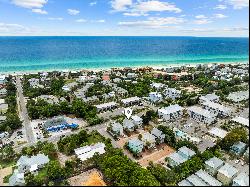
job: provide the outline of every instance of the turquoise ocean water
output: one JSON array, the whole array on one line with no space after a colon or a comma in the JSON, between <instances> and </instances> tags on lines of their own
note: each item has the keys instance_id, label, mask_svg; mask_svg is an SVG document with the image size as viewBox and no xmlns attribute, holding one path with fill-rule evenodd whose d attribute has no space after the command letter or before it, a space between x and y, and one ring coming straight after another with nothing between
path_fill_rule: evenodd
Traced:
<instances>
[{"instance_id":1,"label":"turquoise ocean water","mask_svg":"<svg viewBox=\"0 0 250 187\"><path fill-rule=\"evenodd\" d=\"M0 37L0 72L15 72L34 71L51 70L74 69L82 69L120 67L149 66L162 66L171 64L178 64L215 63L245 62L249 62L249 38L218 38L184 37Z\"/></svg>"}]
</instances>

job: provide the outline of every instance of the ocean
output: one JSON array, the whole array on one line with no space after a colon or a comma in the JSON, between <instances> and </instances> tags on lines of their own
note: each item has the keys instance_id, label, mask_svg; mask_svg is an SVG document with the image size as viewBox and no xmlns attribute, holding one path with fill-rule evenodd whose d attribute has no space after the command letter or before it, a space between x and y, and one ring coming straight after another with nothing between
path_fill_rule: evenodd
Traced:
<instances>
[{"instance_id":1,"label":"ocean","mask_svg":"<svg viewBox=\"0 0 250 187\"><path fill-rule=\"evenodd\" d=\"M152 66L160 66L176 64L217 63L244 62L249 62L249 38L240 38L196 37L0 37L0 73L13 72L26 72L30 71L84 69L89 69L117 67Z\"/></svg>"}]
</instances>

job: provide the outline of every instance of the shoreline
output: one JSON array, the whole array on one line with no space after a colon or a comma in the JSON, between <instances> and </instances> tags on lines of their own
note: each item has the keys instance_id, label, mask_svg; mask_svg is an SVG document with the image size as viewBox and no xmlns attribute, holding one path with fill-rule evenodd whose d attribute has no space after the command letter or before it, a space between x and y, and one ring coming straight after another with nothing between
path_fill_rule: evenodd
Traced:
<instances>
[{"instance_id":1,"label":"shoreline","mask_svg":"<svg viewBox=\"0 0 250 187\"><path fill-rule=\"evenodd\" d=\"M163 64L155 65L157 64L151 65L133 66L121 66L109 67L91 68L78 68L60 69L46 69L36 70L18 71L4 72L0 72L0 75L16 75L31 74L35 74L41 72L50 72L57 71L61 72L80 71L84 71L84 70L97 72L110 70L113 68L121 69L128 68L128 67L134 69L150 67L154 69L159 69L171 67L179 67L183 66L196 67L196 65L201 64L210 66L214 64L230 64L234 65L241 64L247 64L250 62L248 61L243 61L241 62L209 62L191 63L185 63L167 64Z\"/></svg>"}]
</instances>

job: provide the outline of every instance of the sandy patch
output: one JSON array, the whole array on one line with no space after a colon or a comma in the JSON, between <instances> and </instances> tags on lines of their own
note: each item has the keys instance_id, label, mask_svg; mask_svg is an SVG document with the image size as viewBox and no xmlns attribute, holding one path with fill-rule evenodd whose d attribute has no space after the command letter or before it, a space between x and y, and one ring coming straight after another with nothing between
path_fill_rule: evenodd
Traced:
<instances>
[{"instance_id":1,"label":"sandy patch","mask_svg":"<svg viewBox=\"0 0 250 187\"><path fill-rule=\"evenodd\" d=\"M157 150L153 150L152 152L147 150L146 151L142 153L143 158L138 160L137 162L141 165L141 166L146 167L148 166L150 161L152 161L154 163L159 162L163 160L170 154L174 152L175 152L175 150L167 145L163 145L165 144L159 146L158 145Z\"/></svg>"},{"instance_id":2,"label":"sandy patch","mask_svg":"<svg viewBox=\"0 0 250 187\"><path fill-rule=\"evenodd\" d=\"M0 186L6 186L9 184L3 183L3 178L6 176L11 174L12 172L12 167L6 167L8 168L1 169L0 172Z\"/></svg>"},{"instance_id":3,"label":"sandy patch","mask_svg":"<svg viewBox=\"0 0 250 187\"><path fill-rule=\"evenodd\" d=\"M69 179L68 180L70 186L106 186L106 184L103 180L102 174L97 170L95 169L93 169L86 172L81 173L81 174L76 176Z\"/></svg>"}]
</instances>

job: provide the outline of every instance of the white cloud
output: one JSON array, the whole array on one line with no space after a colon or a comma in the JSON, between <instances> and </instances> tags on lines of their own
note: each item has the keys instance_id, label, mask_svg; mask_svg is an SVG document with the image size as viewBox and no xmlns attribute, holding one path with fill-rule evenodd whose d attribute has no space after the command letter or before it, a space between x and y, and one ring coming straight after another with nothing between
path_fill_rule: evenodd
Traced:
<instances>
[{"instance_id":1,"label":"white cloud","mask_svg":"<svg viewBox=\"0 0 250 187\"><path fill-rule=\"evenodd\" d=\"M195 20L194 23L194 24L198 24L199 25L211 23L212 21L208 19L197 19L199 20Z\"/></svg>"},{"instance_id":2,"label":"white cloud","mask_svg":"<svg viewBox=\"0 0 250 187\"><path fill-rule=\"evenodd\" d=\"M132 4L132 0L112 0L111 3L111 5L114 11L122 11L127 10L128 6L131 6Z\"/></svg>"},{"instance_id":3,"label":"white cloud","mask_svg":"<svg viewBox=\"0 0 250 187\"><path fill-rule=\"evenodd\" d=\"M91 6L93 6L97 4L96 0L95 2L92 2L88 4Z\"/></svg>"},{"instance_id":4,"label":"white cloud","mask_svg":"<svg viewBox=\"0 0 250 187\"><path fill-rule=\"evenodd\" d=\"M214 14L214 17L220 19L225 18L229 17L228 16L221 14Z\"/></svg>"},{"instance_id":5,"label":"white cloud","mask_svg":"<svg viewBox=\"0 0 250 187\"><path fill-rule=\"evenodd\" d=\"M67 9L68 14L71 15L77 15L81 12L79 10L71 9Z\"/></svg>"},{"instance_id":6,"label":"white cloud","mask_svg":"<svg viewBox=\"0 0 250 187\"><path fill-rule=\"evenodd\" d=\"M48 14L48 12L44 10L40 9L32 9L32 12L34 13L41 14L45 14L43 15Z\"/></svg>"},{"instance_id":7,"label":"white cloud","mask_svg":"<svg viewBox=\"0 0 250 187\"><path fill-rule=\"evenodd\" d=\"M49 18L48 19L48 20L57 21L62 21L64 19L60 17L51 17Z\"/></svg>"},{"instance_id":8,"label":"white cloud","mask_svg":"<svg viewBox=\"0 0 250 187\"><path fill-rule=\"evenodd\" d=\"M213 8L215 9L219 9L222 10L227 9L227 6L222 4L218 4L220 5L215 5L217 6Z\"/></svg>"},{"instance_id":9,"label":"white cloud","mask_svg":"<svg viewBox=\"0 0 250 187\"><path fill-rule=\"evenodd\" d=\"M249 7L249 0L226 0L227 3L233 6L234 9L240 9L244 8Z\"/></svg>"},{"instance_id":10,"label":"white cloud","mask_svg":"<svg viewBox=\"0 0 250 187\"><path fill-rule=\"evenodd\" d=\"M138 27L155 28L165 28L169 26L167 25L173 25L180 24L186 21L182 18L172 17L151 17L146 20L139 21L121 22L120 22L117 24L121 26Z\"/></svg>"},{"instance_id":11,"label":"white cloud","mask_svg":"<svg viewBox=\"0 0 250 187\"><path fill-rule=\"evenodd\" d=\"M195 17L195 18L200 19L206 19L207 17L203 15L198 15L196 16Z\"/></svg>"},{"instance_id":12,"label":"white cloud","mask_svg":"<svg viewBox=\"0 0 250 187\"><path fill-rule=\"evenodd\" d=\"M11 2L17 6L19 6L25 8L31 9L36 8L40 9L44 7L43 6L49 1L47 0L11 0Z\"/></svg>"},{"instance_id":13,"label":"white cloud","mask_svg":"<svg viewBox=\"0 0 250 187\"><path fill-rule=\"evenodd\" d=\"M149 1L142 0L137 0L136 2L131 0L112 0L111 3L113 10L114 11L126 12L122 14L124 15L127 16L148 16L148 13L151 12L161 12L166 11L170 12L179 13L183 11L175 5L170 3L157 0L147 0Z\"/></svg>"},{"instance_id":14,"label":"white cloud","mask_svg":"<svg viewBox=\"0 0 250 187\"><path fill-rule=\"evenodd\" d=\"M76 21L76 22L81 23L87 22L87 20L83 19L79 19L77 20Z\"/></svg>"},{"instance_id":15,"label":"white cloud","mask_svg":"<svg viewBox=\"0 0 250 187\"><path fill-rule=\"evenodd\" d=\"M163 2L156 0L153 0L149 1L144 1L146 2L140 1L136 4L135 4L133 8L136 9L133 11L146 12L154 12L152 11L158 12L167 11L171 12L180 13L182 11L181 9L176 7L174 4L171 4L167 2Z\"/></svg>"},{"instance_id":16,"label":"white cloud","mask_svg":"<svg viewBox=\"0 0 250 187\"><path fill-rule=\"evenodd\" d=\"M99 19L101 20L92 20L92 22L101 23L105 23L107 21L103 19Z\"/></svg>"},{"instance_id":17,"label":"white cloud","mask_svg":"<svg viewBox=\"0 0 250 187\"><path fill-rule=\"evenodd\" d=\"M135 17L144 16L148 16L149 14L142 13L134 12L126 12L122 14L125 16L130 16Z\"/></svg>"}]
</instances>

